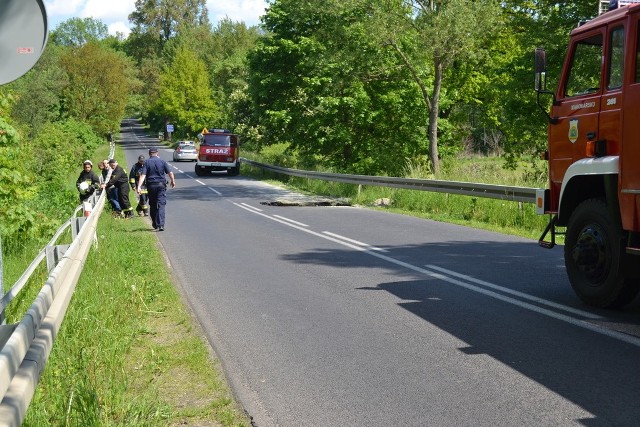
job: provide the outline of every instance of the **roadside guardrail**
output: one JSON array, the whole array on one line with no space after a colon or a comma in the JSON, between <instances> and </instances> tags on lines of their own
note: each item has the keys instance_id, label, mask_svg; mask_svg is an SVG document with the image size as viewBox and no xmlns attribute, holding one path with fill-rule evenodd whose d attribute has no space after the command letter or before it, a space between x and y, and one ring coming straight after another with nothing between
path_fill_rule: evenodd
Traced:
<instances>
[{"instance_id":1,"label":"roadside guardrail","mask_svg":"<svg viewBox=\"0 0 640 427\"><path fill-rule=\"evenodd\" d=\"M454 194L528 203L536 203L536 194L542 189L523 187L464 182L390 177L383 177L360 175L341 174L300 170L287 168L257 162L241 157L241 162L263 169L291 176L362 185L369 185Z\"/></svg>"},{"instance_id":2,"label":"roadside guardrail","mask_svg":"<svg viewBox=\"0 0 640 427\"><path fill-rule=\"evenodd\" d=\"M19 294L42 261L46 259L49 275L39 293L21 321L17 324L0 324L0 427L17 427L21 425L34 394L64 317L91 246L97 244L96 233L97 224L106 200L106 194L103 190L99 195L93 194L89 200L75 209L69 220L62 224L49 242L38 254L15 284L4 294L0 293L0 313L4 313L5 308ZM71 231L71 244L56 244L69 227ZM110 142L109 159L115 154L115 142ZM0 272L0 287L4 286Z\"/></svg>"},{"instance_id":3,"label":"roadside guardrail","mask_svg":"<svg viewBox=\"0 0 640 427\"><path fill-rule=\"evenodd\" d=\"M90 213L81 206L76 209L72 217L61 226L49 243L38 255L16 283L2 298L0 307L4 309L25 285L42 260L47 259L49 276L35 300L21 321L17 324L0 326L0 426L20 426L23 420L40 378L79 278L86 258L91 246L97 244L96 231L98 220L104 206L106 196L103 191L98 198L92 197ZM55 244L59 238L70 226L73 240L70 244ZM77 216L81 211L83 216Z\"/></svg>"}]
</instances>

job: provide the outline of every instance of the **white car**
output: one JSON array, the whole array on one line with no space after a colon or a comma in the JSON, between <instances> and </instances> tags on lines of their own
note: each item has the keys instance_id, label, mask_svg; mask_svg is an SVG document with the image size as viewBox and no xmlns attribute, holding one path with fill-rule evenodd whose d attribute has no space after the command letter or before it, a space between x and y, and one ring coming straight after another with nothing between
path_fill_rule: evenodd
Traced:
<instances>
[{"instance_id":1,"label":"white car","mask_svg":"<svg viewBox=\"0 0 640 427\"><path fill-rule=\"evenodd\" d=\"M179 141L178 145L174 151L173 156L173 161L183 161L181 160L190 161L197 161L197 157L198 153L194 143L190 141Z\"/></svg>"}]
</instances>

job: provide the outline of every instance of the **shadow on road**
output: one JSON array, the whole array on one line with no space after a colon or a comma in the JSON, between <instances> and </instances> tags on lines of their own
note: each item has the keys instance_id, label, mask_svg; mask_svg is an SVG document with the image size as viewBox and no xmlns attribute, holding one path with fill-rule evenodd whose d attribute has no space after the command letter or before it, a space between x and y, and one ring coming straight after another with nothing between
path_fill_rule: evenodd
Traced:
<instances>
[{"instance_id":1,"label":"shadow on road","mask_svg":"<svg viewBox=\"0 0 640 427\"><path fill-rule=\"evenodd\" d=\"M387 282L367 287L358 287L364 291L385 291L400 299L399 306L468 344L458 350L468 355L485 354L506 365L593 414L594 418L578 420L581 424L589 426L636 425L640 417L640 388L640 347L602 335L466 288L425 275L425 279ZM640 302L639 298L622 311L594 310L582 305L572 293L561 265L548 263L550 259L560 261L558 254L538 257L540 249L529 243L463 242L444 242L412 246L386 247L385 255L406 263L421 259L426 264L447 268L506 287L516 284L519 291L601 316L604 319L579 319L640 337ZM347 269L371 267L370 255L350 250L319 250L284 256L289 262L326 265ZM407 269L396 264L380 262L396 276L407 276ZM514 276L499 276L506 263ZM536 308L550 309L546 306L523 300ZM478 284L469 282L472 287L483 288ZM510 298L519 299L510 294L504 295ZM549 268L559 270L550 273Z\"/></svg>"}]
</instances>

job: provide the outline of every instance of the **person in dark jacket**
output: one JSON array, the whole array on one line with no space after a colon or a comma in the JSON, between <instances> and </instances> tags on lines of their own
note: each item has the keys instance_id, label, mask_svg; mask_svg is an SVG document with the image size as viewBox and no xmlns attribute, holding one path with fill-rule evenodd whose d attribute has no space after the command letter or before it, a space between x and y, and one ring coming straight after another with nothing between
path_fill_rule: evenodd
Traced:
<instances>
[{"instance_id":1,"label":"person in dark jacket","mask_svg":"<svg viewBox=\"0 0 640 427\"><path fill-rule=\"evenodd\" d=\"M165 220L166 193L167 181L168 176L171 188L175 188L175 177L166 161L162 160L159 156L156 147L149 150L149 157L145 162L138 180L137 189L137 193L141 195L142 189L142 184L146 181L146 185L148 192L150 209L150 213L153 228L164 232Z\"/></svg>"},{"instance_id":2,"label":"person in dark jacket","mask_svg":"<svg viewBox=\"0 0 640 427\"><path fill-rule=\"evenodd\" d=\"M100 182L98 176L93 172L92 167L92 162L89 160L85 160L83 163L83 169L78 178L76 183L79 193L80 203L82 203L88 199L100 186Z\"/></svg>"},{"instance_id":3,"label":"person in dark jacket","mask_svg":"<svg viewBox=\"0 0 640 427\"><path fill-rule=\"evenodd\" d=\"M141 192L138 196L138 203L136 208L136 212L140 215L148 216L149 214L148 194L145 181L143 182L141 188ZM138 158L138 160L131 169L129 175L129 182L132 190L136 192L136 185L138 181L143 167L145 162L145 158L142 154Z\"/></svg>"},{"instance_id":4,"label":"person in dark jacket","mask_svg":"<svg viewBox=\"0 0 640 427\"><path fill-rule=\"evenodd\" d=\"M129 218L133 217L133 209L129 201L129 189L128 176L126 172L118 163L115 159L109 159L109 165L112 170L112 174L109 180L103 184L103 188L110 189L108 188L115 187L118 191L119 203L125 218Z\"/></svg>"}]
</instances>

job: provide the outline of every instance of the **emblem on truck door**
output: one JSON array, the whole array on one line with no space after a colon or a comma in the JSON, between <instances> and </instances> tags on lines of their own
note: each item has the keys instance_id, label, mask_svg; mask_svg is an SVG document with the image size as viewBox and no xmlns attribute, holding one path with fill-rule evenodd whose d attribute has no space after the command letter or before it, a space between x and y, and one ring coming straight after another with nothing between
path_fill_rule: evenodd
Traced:
<instances>
[{"instance_id":1,"label":"emblem on truck door","mask_svg":"<svg viewBox=\"0 0 640 427\"><path fill-rule=\"evenodd\" d=\"M568 136L571 143L575 143L577 141L578 137L578 119L574 119L569 121L569 129Z\"/></svg>"}]
</instances>

